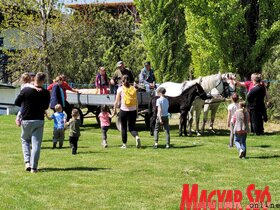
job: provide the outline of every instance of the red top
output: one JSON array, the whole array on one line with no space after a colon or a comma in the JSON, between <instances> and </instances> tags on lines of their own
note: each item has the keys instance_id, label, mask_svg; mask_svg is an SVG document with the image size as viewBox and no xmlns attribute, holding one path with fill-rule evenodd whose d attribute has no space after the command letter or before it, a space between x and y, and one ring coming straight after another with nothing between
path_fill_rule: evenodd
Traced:
<instances>
[{"instance_id":1,"label":"red top","mask_svg":"<svg viewBox=\"0 0 280 210\"><path fill-rule=\"evenodd\" d=\"M65 101L67 98L66 90L68 90L73 91L72 87L68 85L69 84L65 81L64 80L60 86L63 90L64 94ZM50 84L47 88L47 90L51 91L53 87L56 83L54 83Z\"/></svg>"},{"instance_id":2,"label":"red top","mask_svg":"<svg viewBox=\"0 0 280 210\"><path fill-rule=\"evenodd\" d=\"M245 81L244 83L248 92L254 87L254 85L252 81Z\"/></svg>"}]
</instances>

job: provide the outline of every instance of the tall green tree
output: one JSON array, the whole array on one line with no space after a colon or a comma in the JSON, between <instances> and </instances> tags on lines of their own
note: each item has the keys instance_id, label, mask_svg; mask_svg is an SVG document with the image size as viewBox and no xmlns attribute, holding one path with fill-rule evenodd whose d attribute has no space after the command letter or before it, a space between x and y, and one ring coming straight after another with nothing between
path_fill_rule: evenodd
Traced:
<instances>
[{"instance_id":1,"label":"tall green tree","mask_svg":"<svg viewBox=\"0 0 280 210\"><path fill-rule=\"evenodd\" d=\"M157 79L161 82L170 80L175 81L181 81L187 79L190 60L190 56L184 33L186 26L183 1L181 0L156 0L152 1L148 0L136 0L137 11L140 13L141 23L141 29L143 36L144 44L147 51L147 58L151 61L154 68Z\"/></svg>"},{"instance_id":2,"label":"tall green tree","mask_svg":"<svg viewBox=\"0 0 280 210\"><path fill-rule=\"evenodd\" d=\"M56 27L60 25L61 23L60 13L54 10L57 0L6 0L0 2L0 7L5 20L1 23L2 33L6 34L5 39L8 39L11 46L15 49L15 53L11 54L11 59L15 65L8 65L15 70L24 71L43 71L50 75L52 74L50 59L48 48L49 41L53 39L52 34Z\"/></svg>"},{"instance_id":3,"label":"tall green tree","mask_svg":"<svg viewBox=\"0 0 280 210\"><path fill-rule=\"evenodd\" d=\"M239 73L242 77L250 75L252 72L261 71L262 66L269 57L271 53L271 48L279 41L280 29L280 2L276 0L222 0L218 1L214 0L198 0L186 1L186 16L187 24L186 35L192 55L192 62L195 76L203 75L220 71L231 71Z\"/></svg>"},{"instance_id":4,"label":"tall green tree","mask_svg":"<svg viewBox=\"0 0 280 210\"><path fill-rule=\"evenodd\" d=\"M115 16L99 8L91 7L93 8L88 8L84 11L77 12L72 16L64 20L65 29L56 32L60 34L50 47L52 52L51 59L52 65L56 74L63 72L69 75L70 79L78 83L89 83L93 81L100 66L105 66L108 75L115 71L117 61L122 60L124 61L125 65L133 71L134 76L138 75L146 57L145 50L141 41L139 31L135 31L135 23L133 17L126 13Z\"/></svg>"}]
</instances>

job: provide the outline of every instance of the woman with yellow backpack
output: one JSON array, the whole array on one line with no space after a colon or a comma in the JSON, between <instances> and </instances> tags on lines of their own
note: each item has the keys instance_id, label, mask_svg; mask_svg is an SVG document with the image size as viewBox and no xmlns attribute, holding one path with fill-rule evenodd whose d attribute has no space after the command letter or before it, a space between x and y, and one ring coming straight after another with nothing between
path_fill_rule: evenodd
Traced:
<instances>
[{"instance_id":1,"label":"woman with yellow backpack","mask_svg":"<svg viewBox=\"0 0 280 210\"><path fill-rule=\"evenodd\" d=\"M127 75L123 75L122 78L122 84L123 85L118 88L116 97L114 105L113 114L116 113L116 110L120 103L120 111L119 116L120 114L121 127L121 131L123 146L122 144L121 148L127 148L127 126L131 134L135 139L137 148L141 147L140 137L139 139L138 133L135 128L136 121L137 115L138 102L137 99L137 92L135 87L129 83L129 78Z\"/></svg>"}]
</instances>

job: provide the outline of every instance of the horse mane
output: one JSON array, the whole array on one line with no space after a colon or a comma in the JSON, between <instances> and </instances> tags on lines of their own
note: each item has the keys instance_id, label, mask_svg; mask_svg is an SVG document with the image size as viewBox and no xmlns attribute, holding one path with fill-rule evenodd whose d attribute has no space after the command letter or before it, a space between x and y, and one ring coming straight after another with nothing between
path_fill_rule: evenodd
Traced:
<instances>
[{"instance_id":1,"label":"horse mane","mask_svg":"<svg viewBox=\"0 0 280 210\"><path fill-rule=\"evenodd\" d=\"M217 74L211 75L203 77L202 78L201 87L202 85L202 88L206 91L204 92L209 92L213 89L218 85L217 81L221 81L221 73L219 73Z\"/></svg>"},{"instance_id":2,"label":"horse mane","mask_svg":"<svg viewBox=\"0 0 280 210\"><path fill-rule=\"evenodd\" d=\"M192 80L188 80L183 82L182 88L182 92L186 90L187 89L188 89L197 83L200 84L201 84L202 80L202 77L199 77L199 78Z\"/></svg>"}]
</instances>

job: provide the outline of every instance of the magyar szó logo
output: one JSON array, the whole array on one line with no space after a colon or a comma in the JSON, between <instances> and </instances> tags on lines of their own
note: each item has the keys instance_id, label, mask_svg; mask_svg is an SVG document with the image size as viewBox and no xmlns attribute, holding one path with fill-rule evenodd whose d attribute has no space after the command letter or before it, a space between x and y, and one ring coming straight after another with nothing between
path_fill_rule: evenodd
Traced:
<instances>
[{"instance_id":1,"label":"magyar sz\u00f3 logo","mask_svg":"<svg viewBox=\"0 0 280 210\"><path fill-rule=\"evenodd\" d=\"M267 185L263 190L255 188L255 184L251 184L247 187L246 192L246 196L245 194L244 198L241 190L216 190L208 191L204 189L199 193L198 188L198 184L192 184L191 190L189 184L184 184L183 186L180 210L217 210L215 209L222 210L265 210L274 208L276 209L280 208L280 204L271 204L271 196ZM243 204L246 203L246 205Z\"/></svg>"}]
</instances>

